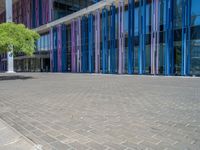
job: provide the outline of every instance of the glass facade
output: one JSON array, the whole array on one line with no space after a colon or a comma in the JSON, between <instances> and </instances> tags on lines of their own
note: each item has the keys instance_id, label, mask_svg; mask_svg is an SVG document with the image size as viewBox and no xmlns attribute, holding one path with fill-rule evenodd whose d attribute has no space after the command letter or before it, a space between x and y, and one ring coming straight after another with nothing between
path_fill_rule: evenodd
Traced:
<instances>
[{"instance_id":1,"label":"glass facade","mask_svg":"<svg viewBox=\"0 0 200 150\"><path fill-rule=\"evenodd\" d=\"M45 51L49 51L50 49L50 37L49 33L41 35L40 36L40 37L36 44L36 52Z\"/></svg>"},{"instance_id":2,"label":"glass facade","mask_svg":"<svg viewBox=\"0 0 200 150\"><path fill-rule=\"evenodd\" d=\"M198 0L192 0L191 9L191 39L192 37L191 42L191 71L190 69L192 75L193 74L198 74L199 76L200 72L200 35L199 37L200 29L200 10L198 6L199 2Z\"/></svg>"},{"instance_id":3,"label":"glass facade","mask_svg":"<svg viewBox=\"0 0 200 150\"><path fill-rule=\"evenodd\" d=\"M63 61L65 68L65 72L85 72L135 74L170 75L200 75L200 9L198 0L130 0L117 3L113 1L116 5L108 6L102 9L96 10L86 15L75 18L69 24L61 24L65 28L60 34L60 30L57 25L50 30L54 31L41 35L41 37L37 42L37 48L36 53L46 52L50 54L51 65L50 70L58 71ZM96 3L99 0L52 0L51 21L55 20L73 13ZM99 22L98 19L98 12L99 14ZM53 40L51 42L51 36Z\"/></svg>"},{"instance_id":4,"label":"glass facade","mask_svg":"<svg viewBox=\"0 0 200 150\"><path fill-rule=\"evenodd\" d=\"M53 3L53 16L54 20L58 19L60 18L71 14L82 9L92 5L101 0L54 0Z\"/></svg>"}]
</instances>

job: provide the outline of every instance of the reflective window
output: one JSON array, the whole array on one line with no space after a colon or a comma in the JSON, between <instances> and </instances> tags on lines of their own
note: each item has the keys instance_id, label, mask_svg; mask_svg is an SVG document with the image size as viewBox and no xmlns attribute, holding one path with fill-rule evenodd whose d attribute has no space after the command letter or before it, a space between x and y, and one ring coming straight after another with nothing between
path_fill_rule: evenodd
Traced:
<instances>
[{"instance_id":1,"label":"reflective window","mask_svg":"<svg viewBox=\"0 0 200 150\"><path fill-rule=\"evenodd\" d=\"M182 26L182 0L174 0L174 24L175 28L181 28Z\"/></svg>"},{"instance_id":2,"label":"reflective window","mask_svg":"<svg viewBox=\"0 0 200 150\"><path fill-rule=\"evenodd\" d=\"M53 4L54 10L54 20L58 19L65 16L73 13L80 10L81 9L85 8L93 4L98 2L99 1L101 0L55 0Z\"/></svg>"},{"instance_id":3,"label":"reflective window","mask_svg":"<svg viewBox=\"0 0 200 150\"><path fill-rule=\"evenodd\" d=\"M192 0L191 9L191 13L192 17L191 21L191 25L200 25L200 13L199 4L199 0Z\"/></svg>"},{"instance_id":4,"label":"reflective window","mask_svg":"<svg viewBox=\"0 0 200 150\"><path fill-rule=\"evenodd\" d=\"M146 6L146 33L150 33L151 19L151 3L148 3Z\"/></svg>"},{"instance_id":5,"label":"reflective window","mask_svg":"<svg viewBox=\"0 0 200 150\"><path fill-rule=\"evenodd\" d=\"M50 49L50 35L48 34L43 34L45 35L41 35L39 40L37 42L37 51L49 51Z\"/></svg>"},{"instance_id":6,"label":"reflective window","mask_svg":"<svg viewBox=\"0 0 200 150\"><path fill-rule=\"evenodd\" d=\"M193 40L191 43L191 74L196 75L200 75L200 40Z\"/></svg>"},{"instance_id":7,"label":"reflective window","mask_svg":"<svg viewBox=\"0 0 200 150\"><path fill-rule=\"evenodd\" d=\"M191 11L192 16L200 15L199 2L199 0L192 0L192 4Z\"/></svg>"},{"instance_id":8,"label":"reflective window","mask_svg":"<svg viewBox=\"0 0 200 150\"><path fill-rule=\"evenodd\" d=\"M127 33L128 33L128 10L125 10L124 15L124 32Z\"/></svg>"},{"instance_id":9,"label":"reflective window","mask_svg":"<svg viewBox=\"0 0 200 150\"><path fill-rule=\"evenodd\" d=\"M135 8L135 14L134 21L135 35L138 35L139 30L139 26L138 22L139 18L138 15L139 17L139 8L137 8L139 7Z\"/></svg>"}]
</instances>

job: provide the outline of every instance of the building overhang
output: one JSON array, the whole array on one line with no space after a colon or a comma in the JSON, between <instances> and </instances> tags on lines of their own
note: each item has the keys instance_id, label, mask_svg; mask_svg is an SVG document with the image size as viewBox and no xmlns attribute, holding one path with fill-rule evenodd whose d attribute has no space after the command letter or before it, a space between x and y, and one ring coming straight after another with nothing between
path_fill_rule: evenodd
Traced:
<instances>
[{"instance_id":1,"label":"building overhang","mask_svg":"<svg viewBox=\"0 0 200 150\"><path fill-rule=\"evenodd\" d=\"M75 19L82 16L87 15L91 13L97 11L95 10L100 10L106 7L108 7L112 5L112 4L117 5L117 3L121 0L103 0L99 2L88 7L74 13L61 18L54 21L50 23L46 24L34 29L33 30L41 34L49 31L50 29L51 28L56 26L60 24L70 24L71 20ZM127 2L128 4L128 0L124 0L126 4Z\"/></svg>"}]
</instances>

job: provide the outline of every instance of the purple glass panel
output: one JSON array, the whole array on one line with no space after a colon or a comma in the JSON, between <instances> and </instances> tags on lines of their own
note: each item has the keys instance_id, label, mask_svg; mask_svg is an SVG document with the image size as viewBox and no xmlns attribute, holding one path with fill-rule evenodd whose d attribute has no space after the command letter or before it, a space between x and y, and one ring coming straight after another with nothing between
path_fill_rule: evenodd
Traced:
<instances>
[{"instance_id":1,"label":"purple glass panel","mask_svg":"<svg viewBox=\"0 0 200 150\"><path fill-rule=\"evenodd\" d=\"M31 7L30 4L31 3L30 0L26 0L26 17L25 15L26 19L26 26L29 28L31 28L30 23L31 25L30 16L31 14L30 13L31 9L29 8Z\"/></svg>"},{"instance_id":2,"label":"purple glass panel","mask_svg":"<svg viewBox=\"0 0 200 150\"><path fill-rule=\"evenodd\" d=\"M46 16L46 0L42 0L42 24L45 24Z\"/></svg>"},{"instance_id":3,"label":"purple glass panel","mask_svg":"<svg viewBox=\"0 0 200 150\"><path fill-rule=\"evenodd\" d=\"M156 57L156 74L159 74L159 46L160 48L159 42L159 38L160 34L159 36L160 32L160 18L159 20L160 16L159 5L159 0L156 0L156 32L157 30L156 34L157 32L156 37L156 46L157 50Z\"/></svg>"},{"instance_id":4,"label":"purple glass panel","mask_svg":"<svg viewBox=\"0 0 200 150\"><path fill-rule=\"evenodd\" d=\"M62 42L61 44L62 40L61 25L58 25L57 28L57 35L58 37L57 38L58 42L57 40L58 48L57 54L59 55L57 55L58 57L58 72L61 72L62 70Z\"/></svg>"},{"instance_id":5,"label":"purple glass panel","mask_svg":"<svg viewBox=\"0 0 200 150\"><path fill-rule=\"evenodd\" d=\"M154 0L152 2L152 23L151 28L152 26L151 32L152 30L151 35L151 74L155 74L155 57L154 59L155 53L155 38L154 34L155 30L155 5Z\"/></svg>"},{"instance_id":6,"label":"purple glass panel","mask_svg":"<svg viewBox=\"0 0 200 150\"><path fill-rule=\"evenodd\" d=\"M76 72L76 47L75 42L76 44L75 33L75 22L76 21L72 20L71 25L71 64L72 72Z\"/></svg>"},{"instance_id":7,"label":"purple glass panel","mask_svg":"<svg viewBox=\"0 0 200 150\"><path fill-rule=\"evenodd\" d=\"M45 16L46 19L45 22L46 25L49 21L50 22L49 14L50 12L49 6L50 4L50 0L46 0L45 14L46 18Z\"/></svg>"},{"instance_id":8,"label":"purple glass panel","mask_svg":"<svg viewBox=\"0 0 200 150\"><path fill-rule=\"evenodd\" d=\"M76 44L77 56L76 60L77 58L77 67L76 65L77 69L77 72L81 72L81 20L79 17L76 21Z\"/></svg>"},{"instance_id":9,"label":"purple glass panel","mask_svg":"<svg viewBox=\"0 0 200 150\"><path fill-rule=\"evenodd\" d=\"M53 1L55 0L48 0L49 5L48 12L49 10L48 15L48 22L53 21Z\"/></svg>"},{"instance_id":10,"label":"purple glass panel","mask_svg":"<svg viewBox=\"0 0 200 150\"><path fill-rule=\"evenodd\" d=\"M36 21L36 27L40 26L39 25L39 0L35 0L35 7Z\"/></svg>"},{"instance_id":11,"label":"purple glass panel","mask_svg":"<svg viewBox=\"0 0 200 150\"><path fill-rule=\"evenodd\" d=\"M50 31L50 71L53 72L53 28L51 28Z\"/></svg>"}]
</instances>

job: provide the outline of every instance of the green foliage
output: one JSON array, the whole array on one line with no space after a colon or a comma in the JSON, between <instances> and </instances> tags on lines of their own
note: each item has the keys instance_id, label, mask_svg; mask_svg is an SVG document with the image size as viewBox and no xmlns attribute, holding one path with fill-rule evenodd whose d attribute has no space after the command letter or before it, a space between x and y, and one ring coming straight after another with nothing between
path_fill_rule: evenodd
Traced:
<instances>
[{"instance_id":1,"label":"green foliage","mask_svg":"<svg viewBox=\"0 0 200 150\"><path fill-rule=\"evenodd\" d=\"M8 23L4 23L0 24L0 53L2 52L6 52L10 50L9 47L11 47L12 45L14 53L20 52L24 53L28 55L32 55L35 49L35 44L36 40L40 37L39 34L27 28L22 24Z\"/></svg>"}]
</instances>

